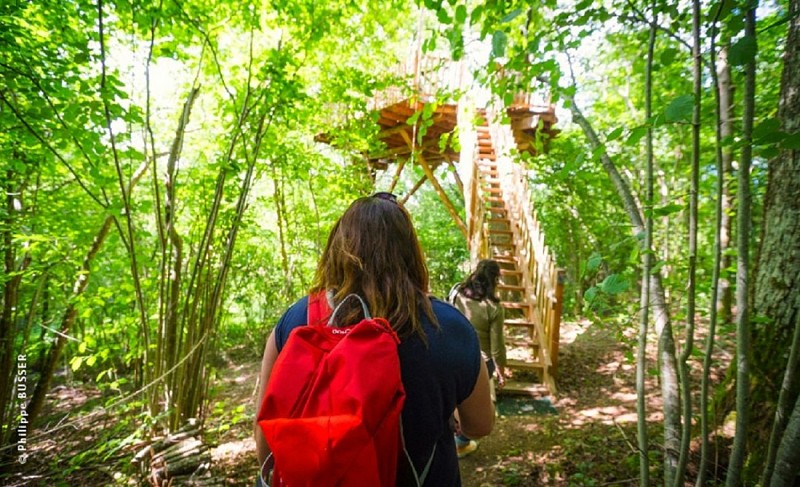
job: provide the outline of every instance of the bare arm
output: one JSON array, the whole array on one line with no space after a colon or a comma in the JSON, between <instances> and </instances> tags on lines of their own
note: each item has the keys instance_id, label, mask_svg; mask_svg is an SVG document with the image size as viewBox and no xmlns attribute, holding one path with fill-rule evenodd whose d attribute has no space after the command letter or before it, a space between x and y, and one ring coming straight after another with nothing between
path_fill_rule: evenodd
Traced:
<instances>
[{"instance_id":1,"label":"bare arm","mask_svg":"<svg viewBox=\"0 0 800 487\"><path fill-rule=\"evenodd\" d=\"M457 408L461 429L463 434L471 438L479 438L487 435L492 431L495 415L494 406L491 399L488 372L484 361L480 360L480 371L473 391Z\"/></svg>"},{"instance_id":2,"label":"bare arm","mask_svg":"<svg viewBox=\"0 0 800 487\"><path fill-rule=\"evenodd\" d=\"M259 387L256 399L256 415L258 414L272 369L278 354L278 352L273 331L270 335L267 341L262 361L261 370L259 378ZM254 435L259 464L260 467L270 452L269 448L257 422L254 420Z\"/></svg>"}]
</instances>

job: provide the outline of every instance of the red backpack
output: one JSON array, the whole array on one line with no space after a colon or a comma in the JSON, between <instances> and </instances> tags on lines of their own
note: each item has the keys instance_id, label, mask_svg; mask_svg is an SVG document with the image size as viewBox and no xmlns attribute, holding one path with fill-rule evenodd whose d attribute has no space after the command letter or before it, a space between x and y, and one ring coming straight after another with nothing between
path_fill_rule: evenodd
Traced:
<instances>
[{"instance_id":1,"label":"red backpack","mask_svg":"<svg viewBox=\"0 0 800 487\"><path fill-rule=\"evenodd\" d=\"M338 307L332 313L324 292L309 297L308 326L300 326L292 330L274 365L258 415L258 423L272 452L264 464L274 460L270 487L395 487L400 451L405 452L401 431L401 413L405 398L397 349L400 340L384 318L371 318L363 299L354 294L361 302L366 317L357 324L344 327L331 326ZM421 478L411 466L416 485L421 485L430 465L430 460Z\"/></svg>"}]
</instances>

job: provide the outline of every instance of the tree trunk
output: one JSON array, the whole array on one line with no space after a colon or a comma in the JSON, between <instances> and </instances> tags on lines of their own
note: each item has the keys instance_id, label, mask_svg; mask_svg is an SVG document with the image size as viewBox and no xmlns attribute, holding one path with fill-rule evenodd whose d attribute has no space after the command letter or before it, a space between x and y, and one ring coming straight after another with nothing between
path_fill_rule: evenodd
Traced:
<instances>
[{"instance_id":1,"label":"tree trunk","mask_svg":"<svg viewBox=\"0 0 800 487\"><path fill-rule=\"evenodd\" d=\"M640 301L641 305L637 351L636 372L637 412L637 435L640 467L639 484L645 486L649 485L649 456L647 422L645 378L647 370L647 338L650 316L650 279L646 278L652 274L652 265L653 211L646 213L645 230L642 257L642 284ZM653 4L653 11L654 21L650 27L645 78L645 119L649 120L652 115L652 82L654 49L656 38L656 15L655 4ZM652 208L654 199L653 152L653 128L648 128L646 139L646 165L645 186L646 190L645 201Z\"/></svg>"},{"instance_id":2,"label":"tree trunk","mask_svg":"<svg viewBox=\"0 0 800 487\"><path fill-rule=\"evenodd\" d=\"M720 249L722 257L721 265L722 273L718 281L719 291L717 301L717 309L722 323L732 323L733 289L730 284L729 273L726 269L730 268L732 262L730 253L726 252L731 246L732 227L735 215L733 187L735 182L733 178L733 165L734 153L732 140L734 129L734 85L731 78L731 70L727 61L729 41L725 41L720 51L716 71L718 82L717 92L719 96L719 128L721 140L726 143L721 152L722 162L722 169L718 177L722 178L723 184L720 242Z\"/></svg>"},{"instance_id":3,"label":"tree trunk","mask_svg":"<svg viewBox=\"0 0 800 487\"><path fill-rule=\"evenodd\" d=\"M773 398L778 394L777 387L781 387L778 405L775 415L763 480L764 485L768 485L773 458L778 457L771 485L787 485L776 480L781 463L791 463L787 449L793 447L795 452L800 451L800 445L796 444L800 435L798 414L800 387L798 332L800 316L800 214L800 150L784 150L769 163L767 189L764 206L764 220L757 269L753 311L756 316L765 318L754 325L754 368L758 377L771 378L784 376L782 385L766 381L754 383L754 395ZM800 41L800 0L791 0L789 11L795 15L790 24L785 50L779 110L782 131L789 134L800 135L800 53L796 47ZM788 362L786 358L788 343L792 343ZM794 412L791 420L786 419L793 404ZM795 453L794 472L800 467ZM776 454L775 449L782 436L780 449Z\"/></svg>"},{"instance_id":4,"label":"tree trunk","mask_svg":"<svg viewBox=\"0 0 800 487\"><path fill-rule=\"evenodd\" d=\"M725 190L724 169L722 139L722 114L723 108L720 81L718 74L716 48L716 34L712 34L710 41L710 57L712 84L715 95L715 110L717 120L715 134L717 179L716 184L716 198L714 235L713 266L711 284L711 301L708 332L706 340L701 381L700 406L701 448L700 460L697 470L696 487L701 487L705 485L707 475L706 471L709 461L709 391L710 375L717 328L719 306L718 301L721 283L720 272L722 262L721 239L723 224L723 198ZM722 5L720 5L713 22L712 31L716 32Z\"/></svg>"},{"instance_id":5,"label":"tree trunk","mask_svg":"<svg viewBox=\"0 0 800 487\"><path fill-rule=\"evenodd\" d=\"M750 375L751 349L749 297L750 273L749 244L751 220L751 204L750 171L752 163L752 137L754 116L756 64L755 55L745 65L745 83L742 131L743 145L738 180L738 211L736 297L737 314L736 321L737 337L736 358L736 432L732 449L726 483L727 487L737 487L743 484L741 480L750 418ZM757 2L753 2L745 14L745 36L752 38L752 42L756 44L756 14Z\"/></svg>"},{"instance_id":6,"label":"tree trunk","mask_svg":"<svg viewBox=\"0 0 800 487\"><path fill-rule=\"evenodd\" d=\"M800 401L796 401L792 415L789 421L779 449L777 455L777 459L774 472L770 484L771 487L789 487L796 484L800 467Z\"/></svg>"},{"instance_id":7,"label":"tree trunk","mask_svg":"<svg viewBox=\"0 0 800 487\"><path fill-rule=\"evenodd\" d=\"M692 124L691 184L689 199L688 260L687 307L686 339L680 356L679 367L681 390L683 425L679 460L674 485L678 487L683 486L688 461L692 429L692 399L689 360L694 348L696 288L698 215L698 204L700 161L700 142L702 79L700 28L700 0L692 0L693 20L693 43L692 47L693 63L693 92L694 98Z\"/></svg>"}]
</instances>

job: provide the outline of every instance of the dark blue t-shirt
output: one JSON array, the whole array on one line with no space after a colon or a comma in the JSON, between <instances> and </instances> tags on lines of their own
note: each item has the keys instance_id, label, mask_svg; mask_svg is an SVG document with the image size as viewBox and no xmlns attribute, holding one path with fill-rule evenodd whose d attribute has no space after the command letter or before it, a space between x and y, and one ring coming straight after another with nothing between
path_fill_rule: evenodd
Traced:
<instances>
[{"instance_id":1,"label":"dark blue t-shirt","mask_svg":"<svg viewBox=\"0 0 800 487\"><path fill-rule=\"evenodd\" d=\"M402 414L402 422L406 447L417 471L421 473L428 461L436 444L436 451L424 485L440 487L460 486L461 482L453 435L450 425L450 418L456 406L471 394L477 380L480 368L480 350L477 336L471 324L457 309L442 301L432 299L433 311L439 323L438 329L422 314L421 318L428 342L427 347L417 335L404 339L398 347L402 379L406 392L406 398ZM289 308L280 320L275 330L276 345L280 353L292 329L307 323L308 298L304 297Z\"/></svg>"}]
</instances>

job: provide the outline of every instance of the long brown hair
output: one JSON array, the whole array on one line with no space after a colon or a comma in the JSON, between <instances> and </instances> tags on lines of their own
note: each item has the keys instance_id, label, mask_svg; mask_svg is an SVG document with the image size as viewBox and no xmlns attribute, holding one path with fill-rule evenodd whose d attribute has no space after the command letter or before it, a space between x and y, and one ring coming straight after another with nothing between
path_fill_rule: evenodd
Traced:
<instances>
[{"instance_id":1,"label":"long brown hair","mask_svg":"<svg viewBox=\"0 0 800 487\"><path fill-rule=\"evenodd\" d=\"M500 275L500 269L499 265L496 261L489 259L484 259L479 262L475 270L465 281L461 286L460 292L470 298L481 301L487 299L496 302L500 302L496 294L496 287L498 278Z\"/></svg>"},{"instance_id":2,"label":"long brown hair","mask_svg":"<svg viewBox=\"0 0 800 487\"><path fill-rule=\"evenodd\" d=\"M417 332L424 341L425 337L420 318L420 311L426 315L432 323L437 324L428 295L429 277L422 250L408 212L394 200L376 196L356 199L335 224L330 234L316 273L311 291L330 290L334 291L334 302L338 304L349 294L354 293L365 299L372 315L387 318L400 338L405 338ZM361 308L356 299L349 299L335 317L337 325L355 323L361 316Z\"/></svg>"}]
</instances>

